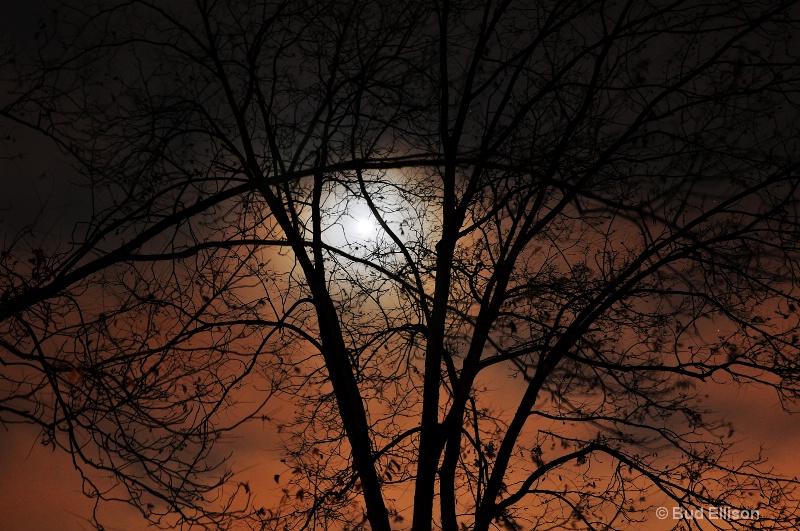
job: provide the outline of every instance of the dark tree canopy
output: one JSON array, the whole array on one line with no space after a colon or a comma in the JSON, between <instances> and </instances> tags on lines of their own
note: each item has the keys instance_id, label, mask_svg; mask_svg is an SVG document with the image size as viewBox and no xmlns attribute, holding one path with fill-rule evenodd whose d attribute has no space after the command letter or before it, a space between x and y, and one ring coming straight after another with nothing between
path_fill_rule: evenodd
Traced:
<instances>
[{"instance_id":1,"label":"dark tree canopy","mask_svg":"<svg viewBox=\"0 0 800 531\"><path fill-rule=\"evenodd\" d=\"M25 124L56 143L72 162L91 198L91 210L45 245L33 231L4 234L0 259L0 424L33 423L41 428L44 443L69 451L91 497L128 500L162 527L413 530L643 529L660 499L687 510L712 506L759 510L760 520L715 521L721 528L797 528L797 478L737 449L732 424L704 405L703 397L723 385L775 392L789 411L798 401L798 200L798 51L791 41L800 13L794 1L273 1L131 1L60 7L40 28L36 53L18 50L3 55L4 124ZM281 431L285 447L274 466L285 496L269 501L237 479L218 443L250 421Z\"/></svg>"}]
</instances>

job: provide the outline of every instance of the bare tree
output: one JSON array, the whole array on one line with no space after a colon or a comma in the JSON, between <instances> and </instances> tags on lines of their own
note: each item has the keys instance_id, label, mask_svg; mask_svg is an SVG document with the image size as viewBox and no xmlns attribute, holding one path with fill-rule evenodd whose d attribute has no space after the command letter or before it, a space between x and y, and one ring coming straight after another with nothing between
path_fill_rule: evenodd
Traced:
<instances>
[{"instance_id":1,"label":"bare tree","mask_svg":"<svg viewBox=\"0 0 800 531\"><path fill-rule=\"evenodd\" d=\"M766 467L761 456L735 454L732 425L704 407L701 397L720 383L776 391L788 411L798 401L798 211L797 54L788 43L798 15L794 1L328 2L152 2L138 0L61 10L44 30L38 64L18 62L16 96L2 115L51 137L73 158L93 197L93 209L56 248L42 248L21 238L5 243L0 307L3 423L36 422L46 442L70 451L92 497L129 500L162 527L249 525L261 529L558 529L630 529L649 519L659 494L686 510L714 506L758 511L760 520L685 522L693 527L796 529L796 481ZM252 501L249 485L237 482L213 444L246 421L279 423L286 442L283 498L271 506ZM289 405L279 419L266 407L270 399Z\"/></svg>"}]
</instances>

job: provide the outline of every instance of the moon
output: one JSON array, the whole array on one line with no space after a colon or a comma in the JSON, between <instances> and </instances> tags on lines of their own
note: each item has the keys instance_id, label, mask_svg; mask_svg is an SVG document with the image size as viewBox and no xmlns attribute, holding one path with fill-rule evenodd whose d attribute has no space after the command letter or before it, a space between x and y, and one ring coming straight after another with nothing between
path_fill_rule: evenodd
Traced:
<instances>
[{"instance_id":1,"label":"moon","mask_svg":"<svg viewBox=\"0 0 800 531\"><path fill-rule=\"evenodd\" d=\"M373 235L377 233L378 225L377 221L373 217L369 215L363 215L355 218L355 228L359 235L364 236L368 236Z\"/></svg>"}]
</instances>

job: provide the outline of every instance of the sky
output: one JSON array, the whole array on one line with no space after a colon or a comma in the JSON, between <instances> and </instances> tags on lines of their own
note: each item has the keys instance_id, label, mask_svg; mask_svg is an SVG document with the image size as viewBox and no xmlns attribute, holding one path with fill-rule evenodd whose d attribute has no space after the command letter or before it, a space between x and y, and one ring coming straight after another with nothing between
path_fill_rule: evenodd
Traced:
<instances>
[{"instance_id":1,"label":"sky","mask_svg":"<svg viewBox=\"0 0 800 531\"><path fill-rule=\"evenodd\" d=\"M93 502L81 495L81 481L68 455L59 450L53 451L39 443L41 436L34 427L8 424L0 427L0 529L42 531L58 528L67 531L91 529L87 521ZM63 238L66 230L85 217L91 201L86 189L76 186L77 174L52 144L17 127L11 127L8 131L17 139L13 145L0 145L0 156L11 155L9 160L0 159L0 229L11 234L33 223L37 225L36 237L45 243ZM748 392L723 383L711 386L708 405L734 424L743 451L752 451L763 443L765 452L776 471L791 475L800 467L800 416L787 415L772 392ZM280 496L280 487L272 479L274 471L279 470L280 440L273 426L253 423L236 432L224 447L234 455L233 465L242 471L240 475L267 504ZM16 43L24 43L30 38L28 32L44 8L44 2L0 0L0 27L5 35L13 34ZM134 530L145 529L144 520L126 504L114 503L101 506L100 515L107 529ZM351 220L353 232L364 236L377 229L366 213L360 213ZM499 377L494 383L499 391L496 406L502 409L505 405L501 399L503 387L517 385ZM647 526L655 531L672 529L674 522L653 520Z\"/></svg>"},{"instance_id":2,"label":"sky","mask_svg":"<svg viewBox=\"0 0 800 531\"><path fill-rule=\"evenodd\" d=\"M80 531L93 529L87 521L91 514L93 502L81 494L81 481L66 453L43 446L38 431L30 426L10 426L0 430L0 530L50 531L56 529L67 531ZM720 384L709 401L709 407L721 412L735 424L737 438L741 440L740 450L753 453L761 443L765 449L764 454L777 471L793 475L800 465L797 449L800 444L800 419L783 412L774 396L764 393L744 393ZM241 469L240 480L249 482L261 502L268 504L281 497L280 487L272 479L273 475L282 471L280 445L274 426L253 424L244 429L223 447L233 452L236 466ZM147 529L146 521L132 508L120 502L100 506L100 518L108 530L137 531ZM653 518L648 524L647 530L667 531L675 525L671 519L662 521ZM502 380L496 383L498 391L515 382ZM493 406L501 408L506 405L498 398ZM671 510L674 504L664 499L663 504Z\"/></svg>"}]
</instances>

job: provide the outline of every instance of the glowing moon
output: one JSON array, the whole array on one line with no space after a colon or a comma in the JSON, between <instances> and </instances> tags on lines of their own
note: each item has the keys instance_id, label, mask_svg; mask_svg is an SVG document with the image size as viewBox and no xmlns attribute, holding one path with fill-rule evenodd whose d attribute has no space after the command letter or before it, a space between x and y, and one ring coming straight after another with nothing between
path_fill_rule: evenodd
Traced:
<instances>
[{"instance_id":1,"label":"glowing moon","mask_svg":"<svg viewBox=\"0 0 800 531\"><path fill-rule=\"evenodd\" d=\"M361 216L356 219L356 229L359 234L363 236L375 234L377 231L377 222L370 216Z\"/></svg>"}]
</instances>

